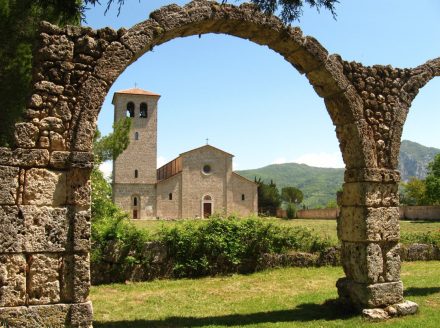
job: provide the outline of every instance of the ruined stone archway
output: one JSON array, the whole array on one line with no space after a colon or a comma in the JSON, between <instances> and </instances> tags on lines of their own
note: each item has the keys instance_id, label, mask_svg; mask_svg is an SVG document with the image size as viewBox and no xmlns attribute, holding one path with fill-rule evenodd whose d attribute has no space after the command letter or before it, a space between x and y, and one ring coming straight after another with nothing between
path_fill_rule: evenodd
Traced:
<instances>
[{"instance_id":1,"label":"ruined stone archway","mask_svg":"<svg viewBox=\"0 0 440 328\"><path fill-rule=\"evenodd\" d=\"M170 5L152 13L150 18L128 30L122 29L117 32L107 28L96 31L79 27L58 28L49 24L42 24L40 44L36 54L33 94L28 106L25 122L15 124L16 148L0 148L0 180L3 186L0 196L0 214L2 231L0 235L0 320L7 320L12 327L35 327L39 325L85 327L91 326L92 305L87 300L90 282L89 265L90 237L90 172L93 165L92 142L99 110L111 85L127 66L153 47L178 37L207 33L222 33L237 36L268 47L279 53L301 73L305 74L319 96L323 98L334 125L346 167L344 190L339 200L342 209L338 224L338 235L342 243L342 259L346 278L339 279L338 286L340 297L360 308L385 307L403 300L403 289L400 272L397 187L400 175L396 170L402 129L408 109L418 90L432 77L440 75L440 58L414 69L396 69L389 66L365 67L358 63L344 61L337 55L331 55L312 37L303 36L300 29L285 26L276 17L263 15L246 3L238 7L203 0L192 2L185 6Z\"/></svg>"}]
</instances>

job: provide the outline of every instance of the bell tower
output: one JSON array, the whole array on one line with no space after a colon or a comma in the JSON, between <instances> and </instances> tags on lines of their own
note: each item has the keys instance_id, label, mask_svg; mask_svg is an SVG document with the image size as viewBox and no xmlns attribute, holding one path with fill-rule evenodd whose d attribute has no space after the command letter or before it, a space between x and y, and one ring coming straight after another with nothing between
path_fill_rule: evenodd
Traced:
<instances>
[{"instance_id":1,"label":"bell tower","mask_svg":"<svg viewBox=\"0 0 440 328\"><path fill-rule=\"evenodd\" d=\"M156 184L157 154L157 106L160 95L144 90L137 88L123 90L115 92L112 102L114 106L114 123L122 119L128 117L131 121L131 128L129 134L130 142L127 148L113 163L113 199L114 203L130 214L133 219L147 218L156 217Z\"/></svg>"}]
</instances>

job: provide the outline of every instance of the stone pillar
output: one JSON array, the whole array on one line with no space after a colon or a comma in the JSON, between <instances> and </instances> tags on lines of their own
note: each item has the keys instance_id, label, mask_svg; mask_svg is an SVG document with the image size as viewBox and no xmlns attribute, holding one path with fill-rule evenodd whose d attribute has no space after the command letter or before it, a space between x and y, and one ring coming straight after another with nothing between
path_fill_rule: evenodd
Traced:
<instances>
[{"instance_id":1,"label":"stone pillar","mask_svg":"<svg viewBox=\"0 0 440 328\"><path fill-rule=\"evenodd\" d=\"M382 169L352 169L346 171L343 192L339 199L341 211L337 224L338 237L342 243L341 260L346 277L338 280L337 285L339 295L341 299L358 309L383 308L403 301L403 286L400 277L400 270L399 241L400 236L399 223L398 192L399 173L397 171Z\"/></svg>"},{"instance_id":2,"label":"stone pillar","mask_svg":"<svg viewBox=\"0 0 440 328\"><path fill-rule=\"evenodd\" d=\"M57 327L80 327L89 328L92 324L92 306L88 298L90 282L89 264L90 240L90 184L89 179L93 156L89 153L74 153L63 151L50 153L45 149L14 149L0 148L0 228L0 327L14 328Z\"/></svg>"}]
</instances>

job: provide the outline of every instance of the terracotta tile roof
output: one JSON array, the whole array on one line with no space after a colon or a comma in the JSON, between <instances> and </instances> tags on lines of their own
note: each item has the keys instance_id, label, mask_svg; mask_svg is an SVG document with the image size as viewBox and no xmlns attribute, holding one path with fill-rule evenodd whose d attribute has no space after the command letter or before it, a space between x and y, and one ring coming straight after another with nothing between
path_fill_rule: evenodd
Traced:
<instances>
[{"instance_id":1,"label":"terracotta tile roof","mask_svg":"<svg viewBox=\"0 0 440 328\"><path fill-rule=\"evenodd\" d=\"M133 88L129 89L117 91L116 90L115 94L127 94L142 95L155 96L159 96L160 98L160 95L147 90L145 90L138 88Z\"/></svg>"}]
</instances>

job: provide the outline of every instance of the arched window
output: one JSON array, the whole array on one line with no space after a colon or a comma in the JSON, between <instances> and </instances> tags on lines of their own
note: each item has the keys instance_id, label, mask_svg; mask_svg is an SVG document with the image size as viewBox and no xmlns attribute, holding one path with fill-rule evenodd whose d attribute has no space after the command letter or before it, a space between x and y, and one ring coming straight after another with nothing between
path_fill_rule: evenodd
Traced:
<instances>
[{"instance_id":1,"label":"arched window","mask_svg":"<svg viewBox=\"0 0 440 328\"><path fill-rule=\"evenodd\" d=\"M134 172L134 177L137 178L138 178L138 172L137 168Z\"/></svg>"},{"instance_id":2,"label":"arched window","mask_svg":"<svg viewBox=\"0 0 440 328\"><path fill-rule=\"evenodd\" d=\"M128 102L127 105L126 116L129 117L134 117L135 115L135 106L133 102Z\"/></svg>"},{"instance_id":3,"label":"arched window","mask_svg":"<svg viewBox=\"0 0 440 328\"><path fill-rule=\"evenodd\" d=\"M209 201L212 200L211 196L209 195L205 195L203 199L203 200L207 201L205 200Z\"/></svg>"},{"instance_id":4,"label":"arched window","mask_svg":"<svg viewBox=\"0 0 440 328\"><path fill-rule=\"evenodd\" d=\"M139 140L139 133L137 132L135 132L134 138L135 140Z\"/></svg>"},{"instance_id":5,"label":"arched window","mask_svg":"<svg viewBox=\"0 0 440 328\"><path fill-rule=\"evenodd\" d=\"M140 104L140 112L139 116L142 118L147 118L147 110L148 108L146 103L144 102Z\"/></svg>"},{"instance_id":6,"label":"arched window","mask_svg":"<svg viewBox=\"0 0 440 328\"><path fill-rule=\"evenodd\" d=\"M133 206L137 206L138 200L137 202L137 197L134 197L133 200Z\"/></svg>"},{"instance_id":7,"label":"arched window","mask_svg":"<svg viewBox=\"0 0 440 328\"><path fill-rule=\"evenodd\" d=\"M169 193L169 200L172 200L172 193Z\"/></svg>"}]
</instances>

